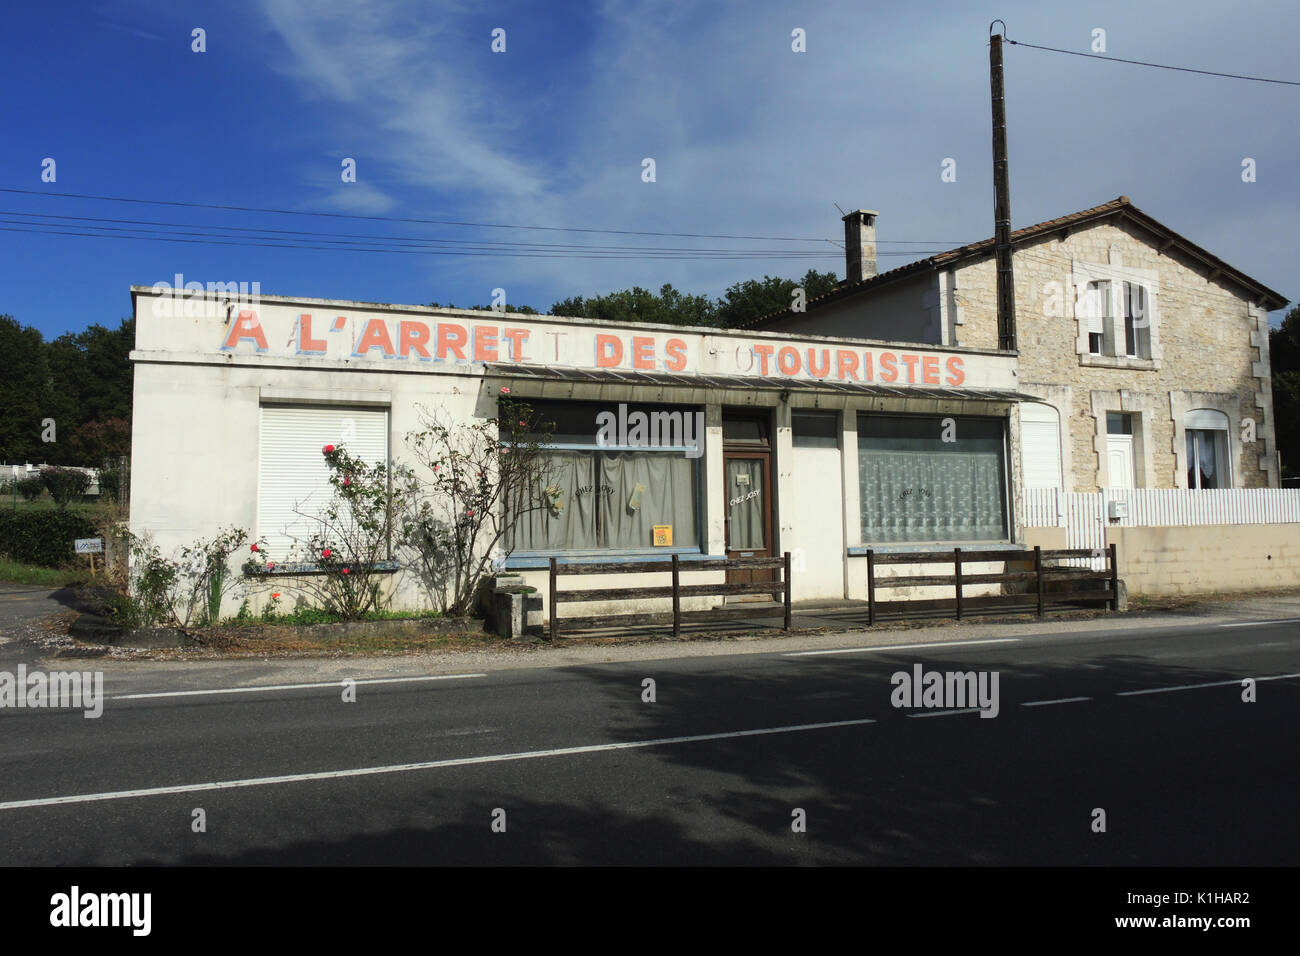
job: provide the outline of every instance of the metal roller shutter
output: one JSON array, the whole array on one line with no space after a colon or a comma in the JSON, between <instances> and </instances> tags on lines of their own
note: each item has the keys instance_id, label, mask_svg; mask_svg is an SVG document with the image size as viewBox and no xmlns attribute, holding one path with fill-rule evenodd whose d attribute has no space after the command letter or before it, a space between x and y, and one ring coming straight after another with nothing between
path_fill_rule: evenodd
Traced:
<instances>
[{"instance_id":1,"label":"metal roller shutter","mask_svg":"<svg viewBox=\"0 0 1300 956\"><path fill-rule=\"evenodd\" d=\"M1026 403L1020 407L1020 429L1022 460L1022 485L1027 488L1061 488L1059 416L1055 408L1043 404Z\"/></svg>"},{"instance_id":2,"label":"metal roller shutter","mask_svg":"<svg viewBox=\"0 0 1300 956\"><path fill-rule=\"evenodd\" d=\"M326 444L335 444L368 463L388 463L388 411L384 409L323 406L263 406L261 413L259 469L258 535L265 539L272 560L285 562L296 544L300 552L319 525L299 513L315 514L331 500L332 494L322 450Z\"/></svg>"}]
</instances>

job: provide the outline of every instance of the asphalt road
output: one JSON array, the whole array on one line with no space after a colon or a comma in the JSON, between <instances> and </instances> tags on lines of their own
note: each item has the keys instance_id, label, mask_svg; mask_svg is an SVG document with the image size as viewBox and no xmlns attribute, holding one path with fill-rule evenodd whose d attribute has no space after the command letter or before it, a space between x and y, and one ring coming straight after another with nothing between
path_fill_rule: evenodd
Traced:
<instances>
[{"instance_id":1,"label":"asphalt road","mask_svg":"<svg viewBox=\"0 0 1300 956\"><path fill-rule=\"evenodd\" d=\"M194 694L194 683L108 674L103 717L85 720L79 710L0 708L0 864L838 864L1295 865L1300 862L1300 621L1113 628L1104 620L1084 630L924 647L893 646L815 655L759 653L495 671L476 676L357 684L355 703L343 702L340 685ZM892 707L893 672L926 669L998 672L999 716ZM239 690L233 671L207 670L203 688ZM1243 703L1241 679L1256 678L1256 702ZM643 701L643 679L655 680L655 703ZM791 829L796 809L805 811L806 833ZM58 661L57 666L93 669L95 661ZM203 810L206 832L194 832L195 809ZM1105 832L1094 832L1097 808L1105 810Z\"/></svg>"}]
</instances>

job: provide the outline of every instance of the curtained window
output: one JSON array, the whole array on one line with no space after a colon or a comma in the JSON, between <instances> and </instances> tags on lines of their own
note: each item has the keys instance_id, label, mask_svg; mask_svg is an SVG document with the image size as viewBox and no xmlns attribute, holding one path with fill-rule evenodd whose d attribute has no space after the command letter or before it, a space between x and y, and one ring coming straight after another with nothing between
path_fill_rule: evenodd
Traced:
<instances>
[{"instance_id":1,"label":"curtained window","mask_svg":"<svg viewBox=\"0 0 1300 956\"><path fill-rule=\"evenodd\" d=\"M950 416L891 416L863 414L858 419L858 446L862 539L864 543L1003 541L1008 539L1004 428L1004 420Z\"/></svg>"},{"instance_id":2,"label":"curtained window","mask_svg":"<svg viewBox=\"0 0 1300 956\"><path fill-rule=\"evenodd\" d=\"M554 415L557 424L556 437L547 451L547 474L532 491L545 506L523 514L515 524L508 550L539 553L592 550L641 551L654 549L654 526L672 526L672 548L696 548L699 544L697 504L700 458L687 457L681 448L599 447L595 438L595 414L606 407L587 404L554 405L538 402L534 407L545 415ZM686 416L697 410L679 407L673 410ZM628 406L632 410L651 410L652 406ZM585 432L583 423L590 421L593 426Z\"/></svg>"}]
</instances>

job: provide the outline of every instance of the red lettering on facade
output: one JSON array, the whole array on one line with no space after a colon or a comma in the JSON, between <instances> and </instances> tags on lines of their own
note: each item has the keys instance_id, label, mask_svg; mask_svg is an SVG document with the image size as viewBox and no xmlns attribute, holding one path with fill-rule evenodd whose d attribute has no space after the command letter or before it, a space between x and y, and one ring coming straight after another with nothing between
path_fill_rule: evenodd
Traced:
<instances>
[{"instance_id":1,"label":"red lettering on facade","mask_svg":"<svg viewBox=\"0 0 1300 956\"><path fill-rule=\"evenodd\" d=\"M595 364L597 368L608 367L616 367L621 363L623 350L622 342L617 336L605 334L597 334L595 340Z\"/></svg>"},{"instance_id":2,"label":"red lettering on facade","mask_svg":"<svg viewBox=\"0 0 1300 956\"><path fill-rule=\"evenodd\" d=\"M888 382L892 382L896 381L898 375L897 364L897 356L891 352L882 352L879 361L881 381Z\"/></svg>"},{"instance_id":3,"label":"red lettering on facade","mask_svg":"<svg viewBox=\"0 0 1300 956\"><path fill-rule=\"evenodd\" d=\"M767 377L770 373L768 365L768 361L774 351L774 347L763 345L756 345L752 347L754 352L759 357L760 367L760 374Z\"/></svg>"},{"instance_id":4,"label":"red lettering on facade","mask_svg":"<svg viewBox=\"0 0 1300 956\"><path fill-rule=\"evenodd\" d=\"M394 358L394 351L386 322L381 319L370 318L367 322L353 354L364 357L372 348L379 348L385 358Z\"/></svg>"},{"instance_id":5,"label":"red lettering on facade","mask_svg":"<svg viewBox=\"0 0 1300 956\"><path fill-rule=\"evenodd\" d=\"M665 350L669 357L664 360L664 368L669 371L682 371L687 365L686 343L682 340L677 338L671 338L666 343Z\"/></svg>"},{"instance_id":6,"label":"red lettering on facade","mask_svg":"<svg viewBox=\"0 0 1300 956\"><path fill-rule=\"evenodd\" d=\"M484 326L474 326L473 331L473 348L474 360L480 362L495 362L498 357L498 347L497 332L494 327Z\"/></svg>"},{"instance_id":7,"label":"red lettering on facade","mask_svg":"<svg viewBox=\"0 0 1300 956\"><path fill-rule=\"evenodd\" d=\"M922 380L924 384L940 384L939 369L939 360L937 356L925 356L922 360Z\"/></svg>"},{"instance_id":8,"label":"red lettering on facade","mask_svg":"<svg viewBox=\"0 0 1300 956\"><path fill-rule=\"evenodd\" d=\"M468 335L464 327L456 324L447 324L439 323L437 327L437 336L436 355L439 360L445 360L450 352L458 359L465 360L464 347L468 339Z\"/></svg>"},{"instance_id":9,"label":"red lettering on facade","mask_svg":"<svg viewBox=\"0 0 1300 956\"><path fill-rule=\"evenodd\" d=\"M850 379L859 380L858 370L859 362L857 353L849 350L837 350L837 377L841 380Z\"/></svg>"},{"instance_id":10,"label":"red lettering on facade","mask_svg":"<svg viewBox=\"0 0 1300 956\"><path fill-rule=\"evenodd\" d=\"M402 320L399 324L398 348L400 357L407 358L413 350L421 358L427 360L432 359L427 347L430 336L430 331L426 322L411 320Z\"/></svg>"},{"instance_id":11,"label":"red lettering on facade","mask_svg":"<svg viewBox=\"0 0 1300 956\"><path fill-rule=\"evenodd\" d=\"M807 367L810 374L815 377L820 378L824 378L830 373L830 353L829 349L821 349L820 369L815 359L816 349L809 348L807 351Z\"/></svg>"},{"instance_id":12,"label":"red lettering on facade","mask_svg":"<svg viewBox=\"0 0 1300 956\"><path fill-rule=\"evenodd\" d=\"M526 361L524 354L524 345L529 336L529 330L525 329L506 327L503 332L504 338L510 339L511 345L509 351L511 361L519 363Z\"/></svg>"},{"instance_id":13,"label":"red lettering on facade","mask_svg":"<svg viewBox=\"0 0 1300 956\"><path fill-rule=\"evenodd\" d=\"M801 366L800 356L797 350L791 347L783 347L777 354L778 368L783 375L794 376L799 373Z\"/></svg>"},{"instance_id":14,"label":"red lettering on facade","mask_svg":"<svg viewBox=\"0 0 1300 956\"><path fill-rule=\"evenodd\" d=\"M948 373L947 378L947 384L954 386L961 385L965 379L962 359L956 356L952 356L947 359L946 365Z\"/></svg>"},{"instance_id":15,"label":"red lettering on facade","mask_svg":"<svg viewBox=\"0 0 1300 956\"><path fill-rule=\"evenodd\" d=\"M311 327L311 314L302 313L299 320L298 352L303 353L309 353L324 354L327 350L327 344L325 340L312 338Z\"/></svg>"},{"instance_id":16,"label":"red lettering on facade","mask_svg":"<svg viewBox=\"0 0 1300 956\"><path fill-rule=\"evenodd\" d=\"M223 349L233 349L245 338L252 339L259 351L266 351L268 346L256 311L241 311L232 325Z\"/></svg>"},{"instance_id":17,"label":"red lettering on facade","mask_svg":"<svg viewBox=\"0 0 1300 956\"><path fill-rule=\"evenodd\" d=\"M915 376L916 366L920 360L919 356L912 354L903 354L901 358L903 362L907 367L907 380L909 384L914 384L916 380Z\"/></svg>"},{"instance_id":18,"label":"red lettering on facade","mask_svg":"<svg viewBox=\"0 0 1300 956\"><path fill-rule=\"evenodd\" d=\"M654 353L654 338L633 336L631 345L632 359L632 368L643 370L653 370L655 366Z\"/></svg>"}]
</instances>

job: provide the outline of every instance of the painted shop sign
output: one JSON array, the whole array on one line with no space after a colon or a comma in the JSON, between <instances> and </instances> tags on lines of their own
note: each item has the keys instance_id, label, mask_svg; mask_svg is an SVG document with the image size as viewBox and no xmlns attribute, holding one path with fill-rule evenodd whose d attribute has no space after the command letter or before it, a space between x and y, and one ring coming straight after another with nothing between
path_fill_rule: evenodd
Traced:
<instances>
[{"instance_id":1,"label":"painted shop sign","mask_svg":"<svg viewBox=\"0 0 1300 956\"><path fill-rule=\"evenodd\" d=\"M967 381L963 356L896 349L839 347L740 339L730 336L604 330L571 326L519 325L411 318L355 317L283 311L265 322L258 309L244 309L231 318L222 334L220 350L229 353L256 353L413 363L554 365L587 368L695 373L702 371L700 352L708 351L707 371L720 374L905 384L959 386ZM285 343L273 350L271 342Z\"/></svg>"}]
</instances>

